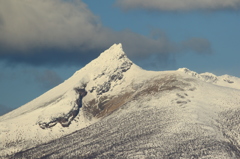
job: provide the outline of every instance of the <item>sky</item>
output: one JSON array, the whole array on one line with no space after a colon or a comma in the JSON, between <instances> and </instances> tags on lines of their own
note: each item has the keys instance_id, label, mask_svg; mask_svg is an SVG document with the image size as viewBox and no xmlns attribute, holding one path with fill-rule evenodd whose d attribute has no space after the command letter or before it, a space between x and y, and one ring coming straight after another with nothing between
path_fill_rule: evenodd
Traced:
<instances>
[{"instance_id":1,"label":"sky","mask_svg":"<svg viewBox=\"0 0 240 159\"><path fill-rule=\"evenodd\" d=\"M122 43L124 51L131 60L144 69L157 71L174 70L184 67L199 73L210 72L219 75L229 74L240 78L240 0L127 0L106 0L102 1L86 0L0 0L0 115L17 108L23 105L66 80L76 71L80 69L96 57L105 50L115 43Z\"/></svg>"}]
</instances>

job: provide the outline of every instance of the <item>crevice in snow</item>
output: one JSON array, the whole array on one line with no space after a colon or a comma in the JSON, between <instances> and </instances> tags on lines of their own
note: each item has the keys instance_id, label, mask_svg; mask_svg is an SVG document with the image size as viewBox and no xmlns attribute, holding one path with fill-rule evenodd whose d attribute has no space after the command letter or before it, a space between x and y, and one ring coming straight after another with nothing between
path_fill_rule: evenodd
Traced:
<instances>
[{"instance_id":1,"label":"crevice in snow","mask_svg":"<svg viewBox=\"0 0 240 159\"><path fill-rule=\"evenodd\" d=\"M79 113L80 109L82 106L82 101L83 97L87 95L87 93L84 86L84 88L76 87L78 88L74 88L75 92L78 93L78 97L73 108L65 115L55 118L54 118L49 122L45 122L41 123L41 121L39 124L40 128L44 129L53 127L54 126L58 123L59 123L63 126L61 127L68 127L75 118Z\"/></svg>"}]
</instances>

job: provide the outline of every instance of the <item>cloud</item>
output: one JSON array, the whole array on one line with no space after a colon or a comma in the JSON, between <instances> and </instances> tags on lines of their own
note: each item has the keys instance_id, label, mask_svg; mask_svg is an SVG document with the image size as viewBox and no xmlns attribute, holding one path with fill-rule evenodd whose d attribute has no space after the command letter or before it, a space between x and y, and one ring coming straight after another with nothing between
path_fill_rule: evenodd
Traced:
<instances>
[{"instance_id":1,"label":"cloud","mask_svg":"<svg viewBox=\"0 0 240 159\"><path fill-rule=\"evenodd\" d=\"M17 79L19 82L20 80L24 83L28 84L33 82L34 84L38 84L41 88L48 89L52 88L59 84L63 82L63 80L55 71L48 69L41 70L34 67L15 67L17 68L11 67L5 67L3 64L2 66L2 70L0 70L0 82L11 81L13 81Z\"/></svg>"},{"instance_id":2,"label":"cloud","mask_svg":"<svg viewBox=\"0 0 240 159\"><path fill-rule=\"evenodd\" d=\"M80 1L76 1L70 2L58 0L45 0L41 1L35 0L10 0L6 1L4 0L0 0L1 4L0 8L1 30L0 28L1 42L7 47L16 47L24 51L26 49L45 46L46 47L59 47L66 48L74 46L79 47L79 45L86 48L92 46L86 45L82 45L87 42L88 39L90 42L93 35L98 29L98 21L96 17L88 10L85 4Z\"/></svg>"},{"instance_id":3,"label":"cloud","mask_svg":"<svg viewBox=\"0 0 240 159\"><path fill-rule=\"evenodd\" d=\"M23 68L18 71L20 73L18 74L23 74L28 77L24 80L27 81L25 82L33 80L32 81L37 83L42 87L49 89L54 87L59 84L63 82L63 80L55 71L48 69L43 70L39 70L34 68ZM12 72L13 74L16 72Z\"/></svg>"},{"instance_id":4,"label":"cloud","mask_svg":"<svg viewBox=\"0 0 240 159\"><path fill-rule=\"evenodd\" d=\"M123 43L124 49L129 57L133 59L144 59L152 55L165 58L172 53L182 52L190 50L199 53L211 49L211 45L203 45L201 41L197 41L185 43L176 43L171 41L165 36L160 36L151 38L126 30L117 32L103 26L98 17L93 14L81 0L73 0L69 1L61 0L6 0L0 0L0 59L7 61L10 64L24 63L36 66L45 65L83 65L95 58L103 51L108 48L114 43ZM206 43L210 43L205 39Z\"/></svg>"},{"instance_id":5,"label":"cloud","mask_svg":"<svg viewBox=\"0 0 240 159\"><path fill-rule=\"evenodd\" d=\"M6 78L5 75L5 73L1 72L0 73L0 82Z\"/></svg>"},{"instance_id":6,"label":"cloud","mask_svg":"<svg viewBox=\"0 0 240 159\"><path fill-rule=\"evenodd\" d=\"M205 54L209 54L212 53L211 46L210 42L208 40L200 38L192 38L190 39L189 39L185 41L183 41L181 47L184 47L181 49L186 50L194 50L199 53Z\"/></svg>"},{"instance_id":7,"label":"cloud","mask_svg":"<svg viewBox=\"0 0 240 159\"><path fill-rule=\"evenodd\" d=\"M235 10L240 9L240 1L238 0L146 0L117 0L117 4L123 8L126 9L145 9L150 10L169 11L179 11L198 10L216 10L231 9Z\"/></svg>"}]
</instances>

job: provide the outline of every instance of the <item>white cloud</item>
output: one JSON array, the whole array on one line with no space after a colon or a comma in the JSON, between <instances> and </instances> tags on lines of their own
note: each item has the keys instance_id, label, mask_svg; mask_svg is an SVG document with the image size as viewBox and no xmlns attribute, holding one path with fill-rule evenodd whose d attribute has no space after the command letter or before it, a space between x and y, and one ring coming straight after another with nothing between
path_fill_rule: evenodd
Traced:
<instances>
[{"instance_id":1,"label":"white cloud","mask_svg":"<svg viewBox=\"0 0 240 159\"><path fill-rule=\"evenodd\" d=\"M52 47L57 46L65 47L82 45L92 40L93 36L101 27L96 16L91 13L88 9L85 4L80 1L68 2L67 1L55 0L0 0L0 41L5 44L5 46L21 48L22 49L27 49L31 47L48 46Z\"/></svg>"},{"instance_id":2,"label":"white cloud","mask_svg":"<svg viewBox=\"0 0 240 159\"><path fill-rule=\"evenodd\" d=\"M141 8L142 9L166 11L178 11L197 10L208 10L235 9L239 9L240 7L240 1L238 0L117 0L118 4L125 9L137 9Z\"/></svg>"}]
</instances>

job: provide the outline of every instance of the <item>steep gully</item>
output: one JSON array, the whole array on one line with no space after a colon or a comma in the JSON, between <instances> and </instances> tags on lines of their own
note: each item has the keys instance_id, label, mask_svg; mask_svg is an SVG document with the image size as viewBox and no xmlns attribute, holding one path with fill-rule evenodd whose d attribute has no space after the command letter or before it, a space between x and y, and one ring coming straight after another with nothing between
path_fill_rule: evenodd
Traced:
<instances>
[{"instance_id":1,"label":"steep gully","mask_svg":"<svg viewBox=\"0 0 240 159\"><path fill-rule=\"evenodd\" d=\"M74 89L79 96L77 100L76 99L75 104L71 111L65 115L55 118L49 122L43 122L39 123L39 126L43 129L50 128L54 126L58 123L59 123L64 127L68 127L77 115L79 114L80 108L82 108L82 99L87 95L87 91L85 89L87 85L88 84L84 84L80 87L74 88ZM124 61L121 65L114 70L112 74L108 75L109 74L102 73L93 80L96 80L102 76L108 76L108 80L103 83L105 84L93 87L89 92L90 93L91 93L96 90L97 95L101 95L104 93L108 92L112 86L112 82L116 82L123 79L123 73L129 70L133 63L130 61ZM123 103L119 101L122 99L120 98L107 102L104 105L101 101L96 103L92 102L90 107L83 107L83 111L88 114L86 115L88 116L101 117L104 112L107 112L107 114L113 111L118 108ZM108 107L112 107L111 111L106 111L111 108ZM121 56L120 59L124 57L125 56ZM102 105L102 109L101 110L100 105ZM109 104L110 106L107 105Z\"/></svg>"},{"instance_id":2,"label":"steep gully","mask_svg":"<svg viewBox=\"0 0 240 159\"><path fill-rule=\"evenodd\" d=\"M62 127L68 127L75 118L79 113L80 109L82 106L82 101L83 97L87 95L87 93L85 89L86 88L75 88L76 93L78 93L78 97L73 108L65 115L54 119L52 121L48 122L39 123L39 126L43 129L50 128L54 126L58 123L60 123Z\"/></svg>"}]
</instances>

